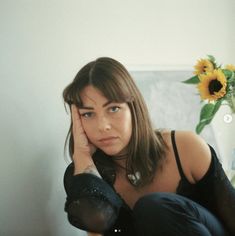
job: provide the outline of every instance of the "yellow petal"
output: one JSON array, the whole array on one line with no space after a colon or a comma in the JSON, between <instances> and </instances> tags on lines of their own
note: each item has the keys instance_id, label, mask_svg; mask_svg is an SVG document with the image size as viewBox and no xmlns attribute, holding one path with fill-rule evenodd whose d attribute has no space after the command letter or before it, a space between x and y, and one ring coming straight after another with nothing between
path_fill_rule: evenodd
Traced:
<instances>
[{"instance_id":1,"label":"yellow petal","mask_svg":"<svg viewBox=\"0 0 235 236\"><path fill-rule=\"evenodd\" d=\"M226 92L227 82L226 78L221 69L220 69L209 72L199 75L200 82L199 83L197 87L199 91L201 98L204 100L208 99L209 101L213 101L225 96Z\"/></svg>"},{"instance_id":2,"label":"yellow petal","mask_svg":"<svg viewBox=\"0 0 235 236\"><path fill-rule=\"evenodd\" d=\"M212 62L210 60L206 59L200 59L194 67L195 71L194 70L194 74L199 75L204 73L213 71L214 70L214 66Z\"/></svg>"}]
</instances>

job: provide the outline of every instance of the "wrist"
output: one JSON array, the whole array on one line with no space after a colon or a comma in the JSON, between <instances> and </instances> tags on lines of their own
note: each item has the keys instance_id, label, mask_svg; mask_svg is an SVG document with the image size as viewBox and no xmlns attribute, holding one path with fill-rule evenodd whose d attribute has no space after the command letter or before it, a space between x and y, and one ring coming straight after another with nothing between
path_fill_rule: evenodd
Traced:
<instances>
[{"instance_id":1,"label":"wrist","mask_svg":"<svg viewBox=\"0 0 235 236\"><path fill-rule=\"evenodd\" d=\"M92 158L89 152L77 151L76 150L73 154L73 159L74 161L78 160L79 162L82 161L88 160L92 160Z\"/></svg>"},{"instance_id":2,"label":"wrist","mask_svg":"<svg viewBox=\"0 0 235 236\"><path fill-rule=\"evenodd\" d=\"M91 164L86 166L81 167L80 165L77 169L76 166L74 170L74 175L76 175L84 173L92 174L96 176L101 178L101 177L94 163Z\"/></svg>"},{"instance_id":3,"label":"wrist","mask_svg":"<svg viewBox=\"0 0 235 236\"><path fill-rule=\"evenodd\" d=\"M91 158L90 154L85 153L81 153L80 151L80 153L76 152L76 154L75 152L73 156L74 168L74 175L77 174L84 173L86 169L92 167L90 166L94 166L95 169L95 167L92 157Z\"/></svg>"}]
</instances>

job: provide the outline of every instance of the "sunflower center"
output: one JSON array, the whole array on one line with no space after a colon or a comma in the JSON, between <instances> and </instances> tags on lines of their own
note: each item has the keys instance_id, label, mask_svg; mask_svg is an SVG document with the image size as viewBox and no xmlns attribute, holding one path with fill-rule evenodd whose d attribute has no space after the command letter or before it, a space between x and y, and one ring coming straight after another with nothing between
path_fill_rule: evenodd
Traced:
<instances>
[{"instance_id":1,"label":"sunflower center","mask_svg":"<svg viewBox=\"0 0 235 236\"><path fill-rule=\"evenodd\" d=\"M215 92L221 91L219 90L223 87L221 83L216 79L212 80L211 80L209 84L209 91L212 96L214 93Z\"/></svg>"}]
</instances>

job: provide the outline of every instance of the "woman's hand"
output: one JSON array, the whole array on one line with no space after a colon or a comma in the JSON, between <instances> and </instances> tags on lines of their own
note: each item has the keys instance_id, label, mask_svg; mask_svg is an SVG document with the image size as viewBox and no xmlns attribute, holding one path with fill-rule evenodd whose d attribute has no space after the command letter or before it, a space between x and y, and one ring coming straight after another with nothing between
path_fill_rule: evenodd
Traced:
<instances>
[{"instance_id":1,"label":"woman's hand","mask_svg":"<svg viewBox=\"0 0 235 236\"><path fill-rule=\"evenodd\" d=\"M96 168L92 159L92 154L96 151L96 147L93 144L89 143L89 141L83 128L80 117L79 113L76 106L73 104L71 105L72 125L72 132L74 143L74 148L73 159L75 168L74 171L74 175L82 173L91 173L97 175L95 176L100 176Z\"/></svg>"},{"instance_id":2,"label":"woman's hand","mask_svg":"<svg viewBox=\"0 0 235 236\"><path fill-rule=\"evenodd\" d=\"M74 142L74 155L77 153L81 153L92 156L95 151L96 151L96 147L93 144L89 143L88 139L83 128L81 120L80 115L77 108L73 103L71 106L72 120L73 127L72 125L72 131Z\"/></svg>"}]
</instances>

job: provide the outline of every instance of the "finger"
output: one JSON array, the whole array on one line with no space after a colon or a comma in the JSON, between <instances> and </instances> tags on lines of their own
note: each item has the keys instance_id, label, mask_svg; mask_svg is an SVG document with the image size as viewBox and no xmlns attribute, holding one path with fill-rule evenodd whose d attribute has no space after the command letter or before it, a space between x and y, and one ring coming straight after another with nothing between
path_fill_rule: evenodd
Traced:
<instances>
[{"instance_id":1,"label":"finger","mask_svg":"<svg viewBox=\"0 0 235 236\"><path fill-rule=\"evenodd\" d=\"M79 123L80 125L81 121L80 115L76 106L74 105L72 105L72 120L74 124Z\"/></svg>"},{"instance_id":2,"label":"finger","mask_svg":"<svg viewBox=\"0 0 235 236\"><path fill-rule=\"evenodd\" d=\"M80 121L78 114L78 112L76 106L73 104L72 103L71 110L72 120L73 126L73 130L76 131L78 130L78 128Z\"/></svg>"},{"instance_id":3,"label":"finger","mask_svg":"<svg viewBox=\"0 0 235 236\"><path fill-rule=\"evenodd\" d=\"M72 114L72 119L75 124L75 121L79 118L77 109L75 105L73 103L71 106L71 114L72 112L71 116Z\"/></svg>"},{"instance_id":4,"label":"finger","mask_svg":"<svg viewBox=\"0 0 235 236\"><path fill-rule=\"evenodd\" d=\"M73 128L74 133L79 134L80 134L84 133L84 129L83 129L80 117L80 115L76 106L73 104L71 108L72 112L72 116Z\"/></svg>"}]
</instances>

